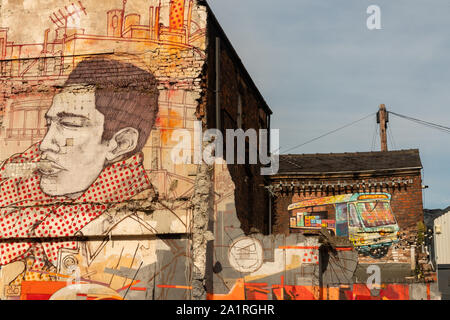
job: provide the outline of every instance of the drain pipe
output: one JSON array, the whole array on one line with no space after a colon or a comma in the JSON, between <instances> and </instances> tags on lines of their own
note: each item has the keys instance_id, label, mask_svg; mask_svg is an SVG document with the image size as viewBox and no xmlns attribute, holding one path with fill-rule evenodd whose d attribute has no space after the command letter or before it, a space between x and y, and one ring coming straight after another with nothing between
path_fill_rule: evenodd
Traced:
<instances>
[{"instance_id":1,"label":"drain pipe","mask_svg":"<svg viewBox=\"0 0 450 320\"><path fill-rule=\"evenodd\" d=\"M268 225L269 224L268 228L269 230L268 229L269 236L272 235L272 196L269 192L269 221Z\"/></svg>"},{"instance_id":2,"label":"drain pipe","mask_svg":"<svg viewBox=\"0 0 450 320\"><path fill-rule=\"evenodd\" d=\"M216 67L216 92L215 90L216 98L216 129L221 130L221 122L220 101L220 53L221 39L218 37L216 37L216 63L215 61Z\"/></svg>"}]
</instances>

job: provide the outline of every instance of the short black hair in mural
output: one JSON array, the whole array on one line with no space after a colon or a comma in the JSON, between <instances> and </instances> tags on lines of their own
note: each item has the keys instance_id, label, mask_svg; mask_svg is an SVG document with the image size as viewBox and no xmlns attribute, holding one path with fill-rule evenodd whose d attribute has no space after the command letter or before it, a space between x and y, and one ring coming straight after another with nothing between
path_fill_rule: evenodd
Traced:
<instances>
[{"instance_id":1,"label":"short black hair in mural","mask_svg":"<svg viewBox=\"0 0 450 320\"><path fill-rule=\"evenodd\" d=\"M134 154L142 150L148 139L157 117L159 92L157 86L157 80L151 72L140 68L131 63L121 61L114 59L102 57L96 57L81 61L70 74L63 87L80 85L93 86L95 89L95 99L96 109L104 115L105 119L102 139L106 141L110 140L119 130L129 127L135 128L139 133L139 137L136 148L131 154Z\"/></svg>"}]
</instances>

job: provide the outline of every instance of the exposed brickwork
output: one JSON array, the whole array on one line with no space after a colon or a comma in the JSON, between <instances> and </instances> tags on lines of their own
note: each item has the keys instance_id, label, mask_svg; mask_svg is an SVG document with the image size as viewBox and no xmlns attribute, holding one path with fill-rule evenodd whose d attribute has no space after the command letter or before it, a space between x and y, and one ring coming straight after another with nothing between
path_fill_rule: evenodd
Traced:
<instances>
[{"instance_id":1,"label":"exposed brickwork","mask_svg":"<svg viewBox=\"0 0 450 320\"><path fill-rule=\"evenodd\" d=\"M328 178L324 177L314 179L310 177L297 179L293 176L286 178L277 177L272 180L272 185L276 187L283 183L291 184L291 182L300 184L311 185L311 188L292 187L285 187L281 188L274 202L273 232L277 234L282 234L286 235L290 234L289 227L289 214L287 207L293 203L308 199L351 193L374 192L383 192L390 193L392 197L391 202L391 208L394 213L400 228L399 243L391 248L384 257L375 259L369 256L359 255L359 263L375 263L386 262L411 263L411 247L415 242L417 235L417 227L418 223L423 221L422 183L420 171L413 172L409 171L405 171L404 173L400 172L391 175L377 176L360 176L356 178L342 177L332 177ZM348 186L346 187L330 189L327 185L335 185L345 181ZM334 219L334 210L331 205L327 209L330 218ZM385 181L400 181L404 183L397 183L392 186L386 186ZM360 184L359 188L350 186ZM383 186L379 186L379 182L383 182ZM316 188L312 187L316 184Z\"/></svg>"},{"instance_id":2,"label":"exposed brickwork","mask_svg":"<svg viewBox=\"0 0 450 320\"><path fill-rule=\"evenodd\" d=\"M412 185L396 190L392 194L391 206L393 211L396 215L400 228L404 229L416 227L418 222L423 220L423 208L422 185L421 175L417 175L415 176L407 176L403 178L414 180L413 181Z\"/></svg>"},{"instance_id":3,"label":"exposed brickwork","mask_svg":"<svg viewBox=\"0 0 450 320\"><path fill-rule=\"evenodd\" d=\"M221 38L220 53L220 83L221 129L224 134L224 149L226 144L225 129L238 129L238 105L240 96L242 108L242 129L245 131L251 128L256 130L263 129L268 129L268 119L269 111L267 106L249 77L231 45L216 24L210 19L208 33L209 44L208 49L208 89L208 128L216 128L216 103L215 84L216 37ZM246 234L255 232L268 233L269 203L268 194L264 187L264 178L260 173L260 165L245 165L229 164L228 169L231 175L235 188L235 205L242 228ZM223 154L226 155L226 148ZM248 152L248 142L246 148Z\"/></svg>"},{"instance_id":4,"label":"exposed brickwork","mask_svg":"<svg viewBox=\"0 0 450 320\"><path fill-rule=\"evenodd\" d=\"M289 235L289 215L287 211L287 207L295 201L293 201L294 195L286 193L276 197L273 201L273 215L274 217L272 230L274 234L280 234Z\"/></svg>"},{"instance_id":5,"label":"exposed brickwork","mask_svg":"<svg viewBox=\"0 0 450 320\"><path fill-rule=\"evenodd\" d=\"M397 185L394 187L381 187L351 188L350 187L336 191L327 191L326 188L311 190L307 188L300 190L296 189L291 193L292 203L301 201L307 199L343 194L363 192L383 192L390 193L392 197L391 204L392 209L397 219L400 229L416 228L418 222L423 220L422 181L419 173L391 176L386 176L370 178L371 183L382 182L393 179L398 179L411 181L406 185ZM282 207L276 207L276 221L284 222L276 227L280 233L285 233L289 228L289 219L284 219L278 216L288 216L287 206ZM301 179L296 180L288 178L288 182L293 181L299 182L306 181L311 184L322 185L323 183L334 184L344 180L342 178L322 179L309 179ZM350 184L355 183L362 183L362 180L367 180L367 176L365 179L351 179L345 178L346 182ZM281 179L276 179L271 183L276 186L283 180Z\"/></svg>"}]
</instances>

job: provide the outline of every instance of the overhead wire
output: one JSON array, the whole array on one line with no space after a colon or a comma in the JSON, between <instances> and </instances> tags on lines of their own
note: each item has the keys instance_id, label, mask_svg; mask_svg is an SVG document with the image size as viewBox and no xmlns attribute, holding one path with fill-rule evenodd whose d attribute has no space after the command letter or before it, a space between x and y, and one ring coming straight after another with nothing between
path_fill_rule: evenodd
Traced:
<instances>
[{"instance_id":1,"label":"overhead wire","mask_svg":"<svg viewBox=\"0 0 450 320\"><path fill-rule=\"evenodd\" d=\"M450 127L445 126L415 118L407 116L390 111L387 113L389 113L396 116L413 122L432 128L437 129L443 132L450 134Z\"/></svg>"},{"instance_id":2,"label":"overhead wire","mask_svg":"<svg viewBox=\"0 0 450 320\"><path fill-rule=\"evenodd\" d=\"M332 134L351 126L368 118L375 115L377 113L372 113L362 118L352 122L348 124L331 131L312 139L305 142L299 145L295 146L283 151L283 153L285 153L301 147L305 145L313 142ZM276 152L280 151L280 148L274 152L274 153L278 153Z\"/></svg>"},{"instance_id":3,"label":"overhead wire","mask_svg":"<svg viewBox=\"0 0 450 320\"><path fill-rule=\"evenodd\" d=\"M315 138L309 140L301 144L292 147L288 149L282 150L283 154L296 149L318 140L332 134L349 127L370 117L375 115L377 113L371 113L371 114L338 128L321 135ZM432 128L437 129L443 132L450 134L450 127L445 126L422 120L400 114L390 111L388 113L407 120ZM396 149L396 145L393 133L389 125L388 130L388 134L391 139L389 139L393 148ZM376 143L375 142L376 135L378 132L378 128L376 125L376 129L372 141L372 151ZM281 148L279 148L273 152L278 153Z\"/></svg>"},{"instance_id":4,"label":"overhead wire","mask_svg":"<svg viewBox=\"0 0 450 320\"><path fill-rule=\"evenodd\" d=\"M378 126L376 122L374 122L375 125L373 137L372 139L371 150L372 151L374 150L376 141L376 138L378 134Z\"/></svg>"},{"instance_id":5,"label":"overhead wire","mask_svg":"<svg viewBox=\"0 0 450 320\"><path fill-rule=\"evenodd\" d=\"M396 143L394 137L393 132L390 125L389 127L388 125L388 133L390 138L389 141L391 141L391 142L393 149L397 149Z\"/></svg>"},{"instance_id":6,"label":"overhead wire","mask_svg":"<svg viewBox=\"0 0 450 320\"><path fill-rule=\"evenodd\" d=\"M437 129L438 130L445 133L450 134L450 127L423 120L407 116L390 111L389 112L389 113L396 116L410 121L415 123L420 124L429 128ZM422 200L424 204L426 201L426 194L424 191L422 194ZM422 181L425 181L425 170L423 167L422 172Z\"/></svg>"}]
</instances>

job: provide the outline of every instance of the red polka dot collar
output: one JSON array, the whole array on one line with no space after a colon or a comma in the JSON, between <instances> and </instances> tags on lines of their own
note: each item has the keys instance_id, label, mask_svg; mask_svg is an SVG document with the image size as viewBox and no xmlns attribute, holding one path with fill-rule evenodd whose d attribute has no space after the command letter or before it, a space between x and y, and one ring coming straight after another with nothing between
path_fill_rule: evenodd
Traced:
<instances>
[{"instance_id":1,"label":"red polka dot collar","mask_svg":"<svg viewBox=\"0 0 450 320\"><path fill-rule=\"evenodd\" d=\"M0 242L0 266L31 256L35 258L34 267L42 268L50 263L56 265L58 252L60 248L76 249L77 243L63 240L64 238L72 237L86 225L97 218L107 210L124 201L129 200L138 194L151 187L148 177L142 164L144 155L139 154L123 161L117 162L105 168L100 174L94 183L77 199L70 199L66 197L52 197L43 193L40 188L40 175L33 172L29 177L23 178L5 177L6 165L24 163L36 163L40 161L40 152L37 144L22 154L13 156L4 163L0 169L0 239L9 240ZM43 242L32 240L35 238L46 238Z\"/></svg>"}]
</instances>

